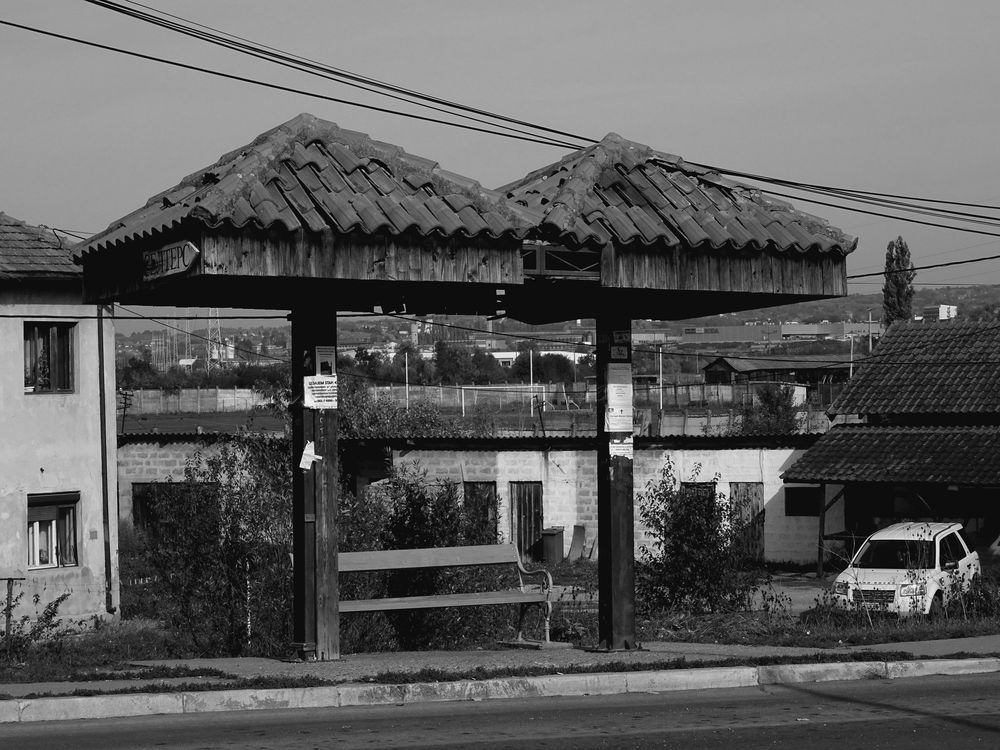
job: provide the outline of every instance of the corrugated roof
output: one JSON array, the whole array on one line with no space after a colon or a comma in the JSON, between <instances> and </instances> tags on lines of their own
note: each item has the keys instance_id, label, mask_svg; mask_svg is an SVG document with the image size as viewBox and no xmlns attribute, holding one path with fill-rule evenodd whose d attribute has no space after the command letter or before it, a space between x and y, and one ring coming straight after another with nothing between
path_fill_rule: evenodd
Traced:
<instances>
[{"instance_id":1,"label":"corrugated roof","mask_svg":"<svg viewBox=\"0 0 1000 750\"><path fill-rule=\"evenodd\" d=\"M790 355L778 358L763 358L719 357L708 363L703 370L719 363L725 364L735 371L740 372L770 371L777 370L802 370L843 369L850 366L850 355L832 353L817 355Z\"/></svg>"},{"instance_id":2,"label":"corrugated roof","mask_svg":"<svg viewBox=\"0 0 1000 750\"><path fill-rule=\"evenodd\" d=\"M868 425L838 425L822 436L783 476L785 481L802 482L857 482L922 483L1000 486L1000 426L936 427L911 426L901 427L880 427Z\"/></svg>"},{"instance_id":3,"label":"corrugated roof","mask_svg":"<svg viewBox=\"0 0 1000 750\"><path fill-rule=\"evenodd\" d=\"M758 189L727 179L715 172L685 162L680 157L656 151L612 133L597 144L578 151L557 162L498 189L512 201L544 214L539 224L542 239L570 246L659 245L666 249L681 247L835 253L844 256L855 248L857 240L830 226L825 220L794 209L790 204L765 197Z\"/></svg>"},{"instance_id":4,"label":"corrugated roof","mask_svg":"<svg viewBox=\"0 0 1000 750\"><path fill-rule=\"evenodd\" d=\"M892 416L977 415L983 417L1000 415L1000 324L964 322L949 320L933 322L907 321L894 324L880 340L871 357L860 368L829 411L834 414L858 414Z\"/></svg>"},{"instance_id":5,"label":"corrugated roof","mask_svg":"<svg viewBox=\"0 0 1000 750\"><path fill-rule=\"evenodd\" d=\"M222 156L216 163L183 179L179 184L151 198L144 207L115 222L86 243L86 252L162 231L188 220L196 220L212 228L223 224L264 229L352 232L478 238L523 237L530 224L528 211L506 205L498 193L483 188L477 181L441 169L436 162L406 153L403 149L306 114L302 114L256 138L253 142Z\"/></svg>"},{"instance_id":6,"label":"corrugated roof","mask_svg":"<svg viewBox=\"0 0 1000 750\"><path fill-rule=\"evenodd\" d=\"M0 211L0 278L11 279L36 278L72 278L81 276L81 270L73 263L70 245L57 236L49 229L29 225Z\"/></svg>"}]
</instances>

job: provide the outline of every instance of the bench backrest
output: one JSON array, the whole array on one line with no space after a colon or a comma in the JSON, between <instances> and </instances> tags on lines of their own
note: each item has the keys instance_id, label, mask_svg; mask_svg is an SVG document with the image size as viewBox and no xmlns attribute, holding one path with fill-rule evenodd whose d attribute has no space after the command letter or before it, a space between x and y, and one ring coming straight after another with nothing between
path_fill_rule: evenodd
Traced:
<instances>
[{"instance_id":1,"label":"bench backrest","mask_svg":"<svg viewBox=\"0 0 1000 750\"><path fill-rule=\"evenodd\" d=\"M470 546L339 553L338 558L338 568L340 572L349 572L400 569L407 569L498 564L515 564L519 562L518 550L514 544L492 544Z\"/></svg>"}]
</instances>

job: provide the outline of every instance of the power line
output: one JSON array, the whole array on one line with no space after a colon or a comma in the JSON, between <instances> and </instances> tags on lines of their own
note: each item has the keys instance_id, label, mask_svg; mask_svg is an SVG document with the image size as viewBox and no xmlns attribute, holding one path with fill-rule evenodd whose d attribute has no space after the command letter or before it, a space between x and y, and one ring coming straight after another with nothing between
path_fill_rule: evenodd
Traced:
<instances>
[{"instance_id":1,"label":"power line","mask_svg":"<svg viewBox=\"0 0 1000 750\"><path fill-rule=\"evenodd\" d=\"M301 89L219 71L190 64L111 46L0 19L0 25L6 26L90 47L217 77L263 87L287 93L291 93L340 104L427 122L524 141L563 148L565 144L549 139L537 138L494 130L391 109L326 95Z\"/></svg>"},{"instance_id":2,"label":"power line","mask_svg":"<svg viewBox=\"0 0 1000 750\"><path fill-rule=\"evenodd\" d=\"M457 103L441 100L325 65L310 59L291 54L184 18L173 14L165 13L136 2L130 4L149 9L161 14L167 18L124 7L108 0L84 0L91 4L149 24L259 59L402 102L426 108L438 112L529 136L538 135L513 126L495 122L465 112L477 111L492 118L515 123L558 134L554 129L535 126L491 113L473 109ZM579 148L573 144L561 142L566 148ZM429 101L437 101L449 107L436 106ZM181 23L171 21L166 18L178 19Z\"/></svg>"}]
</instances>

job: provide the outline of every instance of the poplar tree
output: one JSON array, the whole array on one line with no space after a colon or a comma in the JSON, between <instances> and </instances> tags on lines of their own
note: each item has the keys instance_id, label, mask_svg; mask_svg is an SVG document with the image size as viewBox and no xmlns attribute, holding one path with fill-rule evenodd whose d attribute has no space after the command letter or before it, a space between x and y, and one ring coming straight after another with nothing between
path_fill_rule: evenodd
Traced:
<instances>
[{"instance_id":1,"label":"poplar tree","mask_svg":"<svg viewBox=\"0 0 1000 750\"><path fill-rule=\"evenodd\" d=\"M883 288L883 299L884 323L886 327L898 320L912 319L913 281L916 275L908 246L901 236L888 243L885 261L885 276Z\"/></svg>"}]
</instances>

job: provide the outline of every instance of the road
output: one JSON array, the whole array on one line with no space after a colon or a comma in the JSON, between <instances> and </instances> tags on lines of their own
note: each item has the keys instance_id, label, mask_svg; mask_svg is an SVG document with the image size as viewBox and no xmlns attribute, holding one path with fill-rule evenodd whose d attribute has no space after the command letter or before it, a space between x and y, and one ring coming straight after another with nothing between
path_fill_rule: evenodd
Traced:
<instances>
[{"instance_id":1,"label":"road","mask_svg":"<svg viewBox=\"0 0 1000 750\"><path fill-rule=\"evenodd\" d=\"M0 748L22 750L71 748L75 750L158 748L172 749L257 748L272 750L323 748L576 748L807 748L811 750L897 748L987 748L1000 746L1000 674L962 677L934 677L891 681L881 680L621 696L424 704L410 706L242 712L128 719L0 725Z\"/></svg>"}]
</instances>

